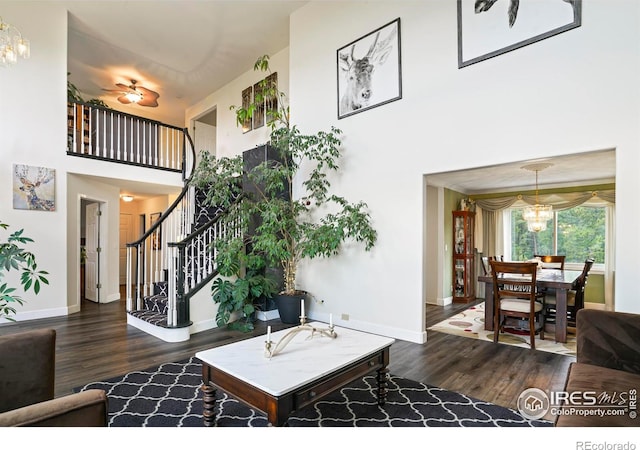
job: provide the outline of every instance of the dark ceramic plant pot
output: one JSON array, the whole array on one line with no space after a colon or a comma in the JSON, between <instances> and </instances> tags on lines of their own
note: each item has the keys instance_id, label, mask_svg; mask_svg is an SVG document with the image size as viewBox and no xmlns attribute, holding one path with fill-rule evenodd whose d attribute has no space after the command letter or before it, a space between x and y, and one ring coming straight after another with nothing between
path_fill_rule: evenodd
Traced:
<instances>
[{"instance_id":1,"label":"dark ceramic plant pot","mask_svg":"<svg viewBox=\"0 0 640 450\"><path fill-rule=\"evenodd\" d=\"M276 301L275 301L274 297L267 298L262 296L254 301L254 306L257 310L262 311L269 311L277 309Z\"/></svg>"},{"instance_id":2,"label":"dark ceramic plant pot","mask_svg":"<svg viewBox=\"0 0 640 450\"><path fill-rule=\"evenodd\" d=\"M301 306L301 300L306 300L307 296L307 293L302 291L293 295L279 294L275 295L274 298L277 305L281 321L287 324L300 324Z\"/></svg>"}]
</instances>

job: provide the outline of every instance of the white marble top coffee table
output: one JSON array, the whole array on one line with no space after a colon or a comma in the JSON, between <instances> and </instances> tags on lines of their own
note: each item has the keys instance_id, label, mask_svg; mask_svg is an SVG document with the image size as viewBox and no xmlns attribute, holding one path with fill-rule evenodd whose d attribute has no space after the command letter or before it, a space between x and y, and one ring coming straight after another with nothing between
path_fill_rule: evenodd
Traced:
<instances>
[{"instance_id":1,"label":"white marble top coffee table","mask_svg":"<svg viewBox=\"0 0 640 450\"><path fill-rule=\"evenodd\" d=\"M266 413L270 423L276 426L283 425L292 411L299 409L319 399L325 395L373 371L377 371L378 393L378 403L383 404L386 399L386 387L388 375L389 351L394 339L339 327L335 327L336 339L318 335L308 340L309 332L298 333L285 348L271 358L265 357L265 335L196 353L196 357L203 362L204 423L209 426L215 423L214 409L216 388L222 389L253 407ZM276 342L292 329L285 329L271 334L271 341ZM316 322L308 325L324 328L326 324Z\"/></svg>"}]
</instances>

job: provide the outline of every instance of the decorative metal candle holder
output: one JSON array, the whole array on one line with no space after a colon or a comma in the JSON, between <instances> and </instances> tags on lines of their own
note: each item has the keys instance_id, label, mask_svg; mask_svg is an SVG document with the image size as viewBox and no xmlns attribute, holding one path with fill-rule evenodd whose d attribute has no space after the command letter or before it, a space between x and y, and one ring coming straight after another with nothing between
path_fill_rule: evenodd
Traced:
<instances>
[{"instance_id":1,"label":"decorative metal candle holder","mask_svg":"<svg viewBox=\"0 0 640 450\"><path fill-rule=\"evenodd\" d=\"M334 339L338 336L332 323L326 328L317 328L306 323L306 316L302 315L300 318L300 325L293 328L286 334L273 346L274 342L269 339L265 342L265 349L264 354L266 358L271 358L283 350L292 339L301 332L307 331L311 333L306 339L311 339L317 334Z\"/></svg>"}]
</instances>

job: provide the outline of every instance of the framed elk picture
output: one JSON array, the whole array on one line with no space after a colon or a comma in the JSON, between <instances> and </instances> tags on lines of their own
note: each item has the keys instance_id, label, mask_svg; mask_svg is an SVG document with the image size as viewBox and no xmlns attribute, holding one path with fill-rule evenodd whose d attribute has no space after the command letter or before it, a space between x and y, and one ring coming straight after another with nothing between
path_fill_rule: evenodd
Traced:
<instances>
[{"instance_id":1,"label":"framed elk picture","mask_svg":"<svg viewBox=\"0 0 640 450\"><path fill-rule=\"evenodd\" d=\"M525 46L580 26L582 0L457 0L458 30L458 67L461 68Z\"/></svg>"},{"instance_id":2,"label":"framed elk picture","mask_svg":"<svg viewBox=\"0 0 640 450\"><path fill-rule=\"evenodd\" d=\"M402 98L401 75L400 17L393 21L350 43L337 50L337 81L338 119L352 115Z\"/></svg>"}]
</instances>

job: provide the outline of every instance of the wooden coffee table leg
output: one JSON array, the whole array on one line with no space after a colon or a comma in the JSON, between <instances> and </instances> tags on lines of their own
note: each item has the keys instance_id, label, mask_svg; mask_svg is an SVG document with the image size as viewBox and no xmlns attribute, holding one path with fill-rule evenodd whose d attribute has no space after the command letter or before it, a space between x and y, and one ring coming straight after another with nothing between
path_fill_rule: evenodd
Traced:
<instances>
[{"instance_id":1,"label":"wooden coffee table leg","mask_svg":"<svg viewBox=\"0 0 640 450\"><path fill-rule=\"evenodd\" d=\"M377 388L378 405L384 405L386 401L387 395L388 377L389 369L385 366L377 371Z\"/></svg>"},{"instance_id":2,"label":"wooden coffee table leg","mask_svg":"<svg viewBox=\"0 0 640 450\"><path fill-rule=\"evenodd\" d=\"M213 386L207 383L204 383L201 388L203 395L203 419L204 425L208 427L215 426L216 418L215 407L216 399L216 395L217 389Z\"/></svg>"}]
</instances>

